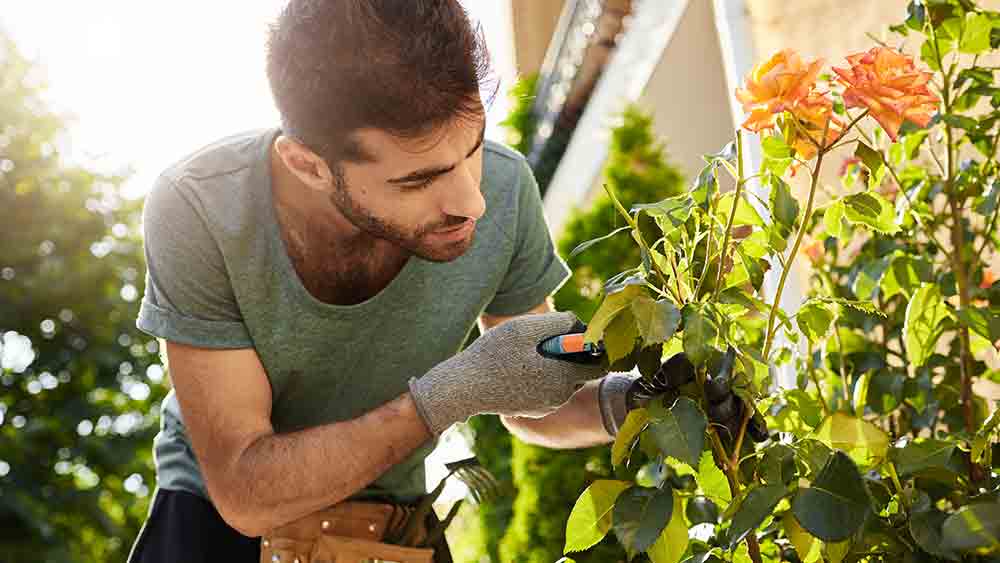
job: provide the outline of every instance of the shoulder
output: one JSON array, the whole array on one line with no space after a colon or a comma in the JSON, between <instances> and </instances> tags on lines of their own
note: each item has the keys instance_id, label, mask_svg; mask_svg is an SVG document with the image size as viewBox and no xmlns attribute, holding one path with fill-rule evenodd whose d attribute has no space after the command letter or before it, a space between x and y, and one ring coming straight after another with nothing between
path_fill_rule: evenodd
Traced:
<instances>
[{"instance_id":1,"label":"shoulder","mask_svg":"<svg viewBox=\"0 0 1000 563\"><path fill-rule=\"evenodd\" d=\"M269 132L264 130L254 130L240 133L223 138L202 147L186 155L173 163L164 170L163 176L178 182L193 180L207 180L240 172L251 168L259 160L262 140L267 137Z\"/></svg>"},{"instance_id":2,"label":"shoulder","mask_svg":"<svg viewBox=\"0 0 1000 563\"><path fill-rule=\"evenodd\" d=\"M242 224L252 220L251 208L256 182L267 182L266 163L262 163L265 141L270 138L267 131L257 130L226 137L193 152L170 165L161 174L147 195L144 214L147 219L159 218L182 222L199 220L211 229L217 228L223 231L238 230Z\"/></svg>"},{"instance_id":3,"label":"shoulder","mask_svg":"<svg viewBox=\"0 0 1000 563\"><path fill-rule=\"evenodd\" d=\"M525 157L511 147L495 141L487 140L484 144L484 180L508 189L512 186L517 186L526 173L530 173L530 168Z\"/></svg>"}]
</instances>

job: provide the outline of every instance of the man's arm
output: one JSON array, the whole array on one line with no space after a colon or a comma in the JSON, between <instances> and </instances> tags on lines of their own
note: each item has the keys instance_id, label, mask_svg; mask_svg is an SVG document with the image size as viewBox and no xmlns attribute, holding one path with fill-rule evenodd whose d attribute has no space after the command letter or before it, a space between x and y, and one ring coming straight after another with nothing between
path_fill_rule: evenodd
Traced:
<instances>
[{"instance_id":1,"label":"man's arm","mask_svg":"<svg viewBox=\"0 0 1000 563\"><path fill-rule=\"evenodd\" d=\"M212 500L227 523L251 538L347 498L404 459L432 437L407 393L355 419L324 425L286 434L276 435L271 424L271 389L259 357L253 349L213 350L166 342L171 379L184 415L184 420Z\"/></svg>"},{"instance_id":2,"label":"man's arm","mask_svg":"<svg viewBox=\"0 0 1000 563\"><path fill-rule=\"evenodd\" d=\"M587 447L609 443L614 440L604 427L598 403L598 387L601 380L594 380L587 383L564 404L555 411L541 418L501 416L501 421L510 432L525 442L554 449L571 449ZM498 316L483 314L478 321L482 332L515 317L511 316ZM551 312L553 308L549 299L523 314L533 314Z\"/></svg>"}]
</instances>

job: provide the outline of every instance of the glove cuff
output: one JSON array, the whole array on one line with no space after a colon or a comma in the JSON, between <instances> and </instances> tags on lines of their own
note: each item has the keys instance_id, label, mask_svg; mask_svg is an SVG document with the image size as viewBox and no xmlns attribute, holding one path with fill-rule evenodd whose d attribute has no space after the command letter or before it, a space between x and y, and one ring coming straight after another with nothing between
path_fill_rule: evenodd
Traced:
<instances>
[{"instance_id":1,"label":"glove cuff","mask_svg":"<svg viewBox=\"0 0 1000 563\"><path fill-rule=\"evenodd\" d=\"M619 429L624 423L628 410L626 403L626 393L634 381L641 376L630 373L611 373L601 379L598 389L598 401L603 424L606 431L612 437L616 436Z\"/></svg>"}]
</instances>

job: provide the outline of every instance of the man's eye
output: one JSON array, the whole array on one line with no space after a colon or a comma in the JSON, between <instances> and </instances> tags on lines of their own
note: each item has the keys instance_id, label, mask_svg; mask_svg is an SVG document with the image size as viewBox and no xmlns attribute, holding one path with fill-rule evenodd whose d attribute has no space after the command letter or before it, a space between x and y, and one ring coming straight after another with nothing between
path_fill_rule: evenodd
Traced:
<instances>
[{"instance_id":1,"label":"man's eye","mask_svg":"<svg viewBox=\"0 0 1000 563\"><path fill-rule=\"evenodd\" d=\"M402 188L407 191L415 190L419 190L427 187L434 183L437 177L431 177L416 183L412 184L408 184L402 185Z\"/></svg>"}]
</instances>

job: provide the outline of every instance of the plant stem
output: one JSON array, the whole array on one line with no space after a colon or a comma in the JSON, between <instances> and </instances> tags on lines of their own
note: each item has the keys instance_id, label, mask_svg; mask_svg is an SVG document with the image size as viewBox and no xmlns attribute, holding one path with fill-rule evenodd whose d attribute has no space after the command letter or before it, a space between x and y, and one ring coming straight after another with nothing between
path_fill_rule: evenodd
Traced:
<instances>
[{"instance_id":1,"label":"plant stem","mask_svg":"<svg viewBox=\"0 0 1000 563\"><path fill-rule=\"evenodd\" d=\"M745 182L744 175L743 145L742 134L742 130L737 130L737 148L738 176L732 209L729 216L723 241L719 261L719 267L714 296L717 297L722 285L723 271L723 267L726 257L732 227L740 200L742 189Z\"/></svg>"},{"instance_id":2,"label":"plant stem","mask_svg":"<svg viewBox=\"0 0 1000 563\"><path fill-rule=\"evenodd\" d=\"M947 175L945 179L945 191L948 197L952 220L951 231L951 240L953 248L952 263L959 295L959 313L969 306L970 300L966 267L964 256L964 234L962 226L962 210L955 188L955 151L952 127L945 121ZM959 363L961 378L961 399L967 431L971 434L975 432L972 398L971 363L970 341L968 327L959 324L958 333L960 344L960 356ZM951 78L956 66L954 60L943 80L943 103L946 114L951 114ZM943 69L936 34L931 26L933 42L939 68ZM970 478L975 476L974 466L970 466Z\"/></svg>"},{"instance_id":3,"label":"plant stem","mask_svg":"<svg viewBox=\"0 0 1000 563\"><path fill-rule=\"evenodd\" d=\"M782 293L796 255L811 218L813 208L814 198L817 188L821 166L825 151L819 150L817 154L817 160L812 172L810 189L804 214L797 235L790 252L787 266L783 268L782 272L769 315L764 348L762 357L767 363L770 350L773 343L773 331ZM826 131L824 131L823 141L825 144ZM827 130L829 126L829 119L826 125Z\"/></svg>"},{"instance_id":4,"label":"plant stem","mask_svg":"<svg viewBox=\"0 0 1000 563\"><path fill-rule=\"evenodd\" d=\"M903 488L900 482L894 463L890 461L887 464L888 471L891 479L898 493L900 500L907 512L909 512L909 502L904 494Z\"/></svg>"}]
</instances>

